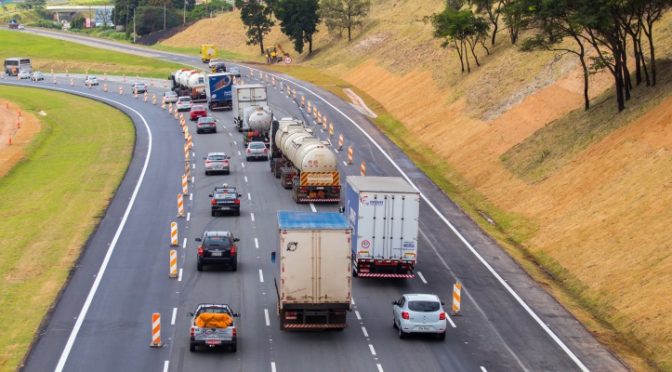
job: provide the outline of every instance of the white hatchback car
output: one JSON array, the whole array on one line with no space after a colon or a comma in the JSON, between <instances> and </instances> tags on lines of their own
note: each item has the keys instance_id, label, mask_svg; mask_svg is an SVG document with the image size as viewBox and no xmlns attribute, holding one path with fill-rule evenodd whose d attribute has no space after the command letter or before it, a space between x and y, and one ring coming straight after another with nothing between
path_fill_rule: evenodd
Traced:
<instances>
[{"instance_id":1,"label":"white hatchback car","mask_svg":"<svg viewBox=\"0 0 672 372\"><path fill-rule=\"evenodd\" d=\"M394 322L393 326L398 330L399 337L402 338L412 333L435 334L440 340L444 340L447 327L447 315L443 308L443 303L438 296L431 294L405 294L393 302L393 312Z\"/></svg>"},{"instance_id":2,"label":"white hatchback car","mask_svg":"<svg viewBox=\"0 0 672 372\"><path fill-rule=\"evenodd\" d=\"M170 103L176 103L178 99L178 94L172 91L166 91L168 92L164 92L162 100L164 104L165 102L166 104Z\"/></svg>"},{"instance_id":3,"label":"white hatchback car","mask_svg":"<svg viewBox=\"0 0 672 372\"><path fill-rule=\"evenodd\" d=\"M89 76L87 77L86 77L84 82L85 84L85 86L98 86L99 84L98 80L96 76Z\"/></svg>"},{"instance_id":4,"label":"white hatchback car","mask_svg":"<svg viewBox=\"0 0 672 372\"><path fill-rule=\"evenodd\" d=\"M179 97L176 103L176 107L178 111L188 111L191 109L192 105L192 101L190 97L186 96L182 96L180 97Z\"/></svg>"}]
</instances>

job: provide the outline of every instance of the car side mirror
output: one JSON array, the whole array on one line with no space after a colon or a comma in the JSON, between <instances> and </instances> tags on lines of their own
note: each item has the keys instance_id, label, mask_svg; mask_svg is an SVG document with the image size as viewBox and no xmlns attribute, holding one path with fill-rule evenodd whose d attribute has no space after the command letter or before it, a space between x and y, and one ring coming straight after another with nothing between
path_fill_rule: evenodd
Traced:
<instances>
[{"instance_id":1,"label":"car side mirror","mask_svg":"<svg viewBox=\"0 0 672 372\"><path fill-rule=\"evenodd\" d=\"M190 312L186 315L193 317L194 315L194 313L192 312Z\"/></svg>"},{"instance_id":2,"label":"car side mirror","mask_svg":"<svg viewBox=\"0 0 672 372\"><path fill-rule=\"evenodd\" d=\"M240 314L238 313L233 313L232 316L238 318L236 317L240 317Z\"/></svg>"},{"instance_id":3,"label":"car side mirror","mask_svg":"<svg viewBox=\"0 0 672 372\"><path fill-rule=\"evenodd\" d=\"M238 193L237 195L239 198L242 197L242 194Z\"/></svg>"},{"instance_id":4,"label":"car side mirror","mask_svg":"<svg viewBox=\"0 0 672 372\"><path fill-rule=\"evenodd\" d=\"M441 305L445 305L445 302L443 301L441 301Z\"/></svg>"},{"instance_id":5,"label":"car side mirror","mask_svg":"<svg viewBox=\"0 0 672 372\"><path fill-rule=\"evenodd\" d=\"M200 238L195 238L196 243L197 242L201 242L203 240Z\"/></svg>"},{"instance_id":6,"label":"car side mirror","mask_svg":"<svg viewBox=\"0 0 672 372\"><path fill-rule=\"evenodd\" d=\"M225 158L230 159L231 159L231 156L228 156Z\"/></svg>"},{"instance_id":7,"label":"car side mirror","mask_svg":"<svg viewBox=\"0 0 672 372\"><path fill-rule=\"evenodd\" d=\"M209 197L213 197L213 194L209 194Z\"/></svg>"},{"instance_id":8,"label":"car side mirror","mask_svg":"<svg viewBox=\"0 0 672 372\"><path fill-rule=\"evenodd\" d=\"M392 301L392 305L398 305L398 302L396 301Z\"/></svg>"}]
</instances>

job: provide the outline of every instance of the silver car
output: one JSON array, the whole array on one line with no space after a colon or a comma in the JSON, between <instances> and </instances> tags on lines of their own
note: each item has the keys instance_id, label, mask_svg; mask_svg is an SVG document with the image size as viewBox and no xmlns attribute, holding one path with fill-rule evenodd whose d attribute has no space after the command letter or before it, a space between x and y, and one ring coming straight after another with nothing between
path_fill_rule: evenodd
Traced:
<instances>
[{"instance_id":1,"label":"silver car","mask_svg":"<svg viewBox=\"0 0 672 372\"><path fill-rule=\"evenodd\" d=\"M204 158L205 162L204 165L205 171L205 175L209 175L215 173L219 173L230 174L230 161L229 163L230 156L228 156L222 152L211 152Z\"/></svg>"},{"instance_id":2,"label":"silver car","mask_svg":"<svg viewBox=\"0 0 672 372\"><path fill-rule=\"evenodd\" d=\"M164 92L162 100L164 104L172 103L176 103L178 99L178 94L172 91L166 91L168 92Z\"/></svg>"},{"instance_id":3,"label":"silver car","mask_svg":"<svg viewBox=\"0 0 672 372\"><path fill-rule=\"evenodd\" d=\"M42 72L38 71L33 71L31 75L31 80L34 81L39 81L44 80L44 76Z\"/></svg>"},{"instance_id":4,"label":"silver car","mask_svg":"<svg viewBox=\"0 0 672 372\"><path fill-rule=\"evenodd\" d=\"M31 73L28 71L23 70L18 72L18 78L22 80L25 79L30 79L31 77Z\"/></svg>"},{"instance_id":5,"label":"silver car","mask_svg":"<svg viewBox=\"0 0 672 372\"><path fill-rule=\"evenodd\" d=\"M405 294L393 302L393 314L394 322L393 326L398 330L399 337L402 338L412 333L435 334L440 340L444 340L447 327L447 315L443 308L443 303L438 296L431 294Z\"/></svg>"},{"instance_id":6,"label":"silver car","mask_svg":"<svg viewBox=\"0 0 672 372\"><path fill-rule=\"evenodd\" d=\"M191 97L186 96L182 96L178 98L176 103L176 107L178 111L188 111L191 109L192 103Z\"/></svg>"},{"instance_id":7,"label":"silver car","mask_svg":"<svg viewBox=\"0 0 672 372\"><path fill-rule=\"evenodd\" d=\"M86 86L98 86L99 84L98 80L96 76L89 76L85 78L85 82L84 82Z\"/></svg>"},{"instance_id":8,"label":"silver car","mask_svg":"<svg viewBox=\"0 0 672 372\"><path fill-rule=\"evenodd\" d=\"M249 161L253 159L259 159L268 160L268 150L264 142L257 141L253 141L248 143L246 151L246 160Z\"/></svg>"}]
</instances>

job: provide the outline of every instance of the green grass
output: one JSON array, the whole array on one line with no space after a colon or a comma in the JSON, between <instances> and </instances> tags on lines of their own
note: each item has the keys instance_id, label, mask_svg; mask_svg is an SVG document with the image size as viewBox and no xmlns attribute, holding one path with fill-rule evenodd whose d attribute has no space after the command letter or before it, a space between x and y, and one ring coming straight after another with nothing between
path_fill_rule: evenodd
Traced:
<instances>
[{"instance_id":1,"label":"green grass","mask_svg":"<svg viewBox=\"0 0 672 372\"><path fill-rule=\"evenodd\" d=\"M629 123L660 103L667 96L672 88L672 61L659 61L659 73L657 86L652 88L643 85L632 90L632 97L626 104L626 110L618 114L614 89L608 90L597 98L592 100L592 106L589 111L585 111L581 108L573 111L563 117L548 124L505 153L500 158L506 168L523 180L532 183L540 182L567 164L580 152L590 145L599 141L617 129Z\"/></svg>"},{"instance_id":2,"label":"green grass","mask_svg":"<svg viewBox=\"0 0 672 372\"><path fill-rule=\"evenodd\" d=\"M18 56L26 56L32 59L34 68L48 72L53 68L55 72L62 72L67 69L71 72L100 74L104 73L121 75L121 74L163 78L183 66L175 63L165 62L156 59L143 57L91 47L61 40L8 30L0 30L0 59Z\"/></svg>"},{"instance_id":3,"label":"green grass","mask_svg":"<svg viewBox=\"0 0 672 372\"><path fill-rule=\"evenodd\" d=\"M29 88L16 88L0 86L0 96L17 104L27 113L45 111L47 115L41 118L42 129L29 146L24 159L0 180L0 279L0 345L0 370L16 370L29 347L42 320L64 283L85 242L97 224L121 180L130 161L135 135L131 120L120 112L106 105L90 100L59 93Z\"/></svg>"}]
</instances>

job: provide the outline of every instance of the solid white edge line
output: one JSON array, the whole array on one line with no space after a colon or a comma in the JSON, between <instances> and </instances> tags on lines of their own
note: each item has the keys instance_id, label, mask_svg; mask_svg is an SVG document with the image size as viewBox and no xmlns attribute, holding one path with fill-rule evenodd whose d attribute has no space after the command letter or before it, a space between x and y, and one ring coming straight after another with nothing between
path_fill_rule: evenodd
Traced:
<instances>
[{"instance_id":1,"label":"solid white edge line","mask_svg":"<svg viewBox=\"0 0 672 372\"><path fill-rule=\"evenodd\" d=\"M258 249L259 247L259 245L258 238L254 238L254 240L255 248Z\"/></svg>"},{"instance_id":2,"label":"solid white edge line","mask_svg":"<svg viewBox=\"0 0 672 372\"><path fill-rule=\"evenodd\" d=\"M355 314L357 319L360 320L362 319L360 314L358 310L355 310Z\"/></svg>"},{"instance_id":3,"label":"solid white edge line","mask_svg":"<svg viewBox=\"0 0 672 372\"><path fill-rule=\"evenodd\" d=\"M376 364L378 372L384 372L384 371L381 364L379 363L377 363L377 366Z\"/></svg>"},{"instance_id":4,"label":"solid white edge line","mask_svg":"<svg viewBox=\"0 0 672 372\"><path fill-rule=\"evenodd\" d=\"M314 204L314 203L311 202L310 205L311 210L313 213L317 213L317 210Z\"/></svg>"},{"instance_id":5,"label":"solid white edge line","mask_svg":"<svg viewBox=\"0 0 672 372\"><path fill-rule=\"evenodd\" d=\"M164 363L163 372L168 372L169 370L169 362L170 364L169 360L165 360Z\"/></svg>"},{"instance_id":6,"label":"solid white edge line","mask_svg":"<svg viewBox=\"0 0 672 372\"><path fill-rule=\"evenodd\" d=\"M368 338L369 336L367 331L365 327L363 326L362 325L361 329L363 333L364 337Z\"/></svg>"},{"instance_id":7,"label":"solid white edge line","mask_svg":"<svg viewBox=\"0 0 672 372\"><path fill-rule=\"evenodd\" d=\"M428 284L428 283L421 272L419 271L417 272L418 276L424 284Z\"/></svg>"},{"instance_id":8,"label":"solid white edge line","mask_svg":"<svg viewBox=\"0 0 672 372\"><path fill-rule=\"evenodd\" d=\"M264 309L264 313L265 321L266 326L270 326L270 319L268 309Z\"/></svg>"},{"instance_id":9,"label":"solid white edge line","mask_svg":"<svg viewBox=\"0 0 672 372\"><path fill-rule=\"evenodd\" d=\"M271 364L271 372L276 372L276 363L272 361Z\"/></svg>"},{"instance_id":10,"label":"solid white edge line","mask_svg":"<svg viewBox=\"0 0 672 372\"><path fill-rule=\"evenodd\" d=\"M264 280L263 273L262 269L259 269L259 279L260 283L264 283Z\"/></svg>"},{"instance_id":11,"label":"solid white edge line","mask_svg":"<svg viewBox=\"0 0 672 372\"><path fill-rule=\"evenodd\" d=\"M341 110L310 89L302 85L279 76L270 74L281 80L297 86L312 94L344 117L362 133L381 153L409 184L417 190L422 198L431 208L436 214L451 230L486 268L533 319L554 341L573 361L582 371L588 372L589 370L581 361L567 346L543 321L536 313L513 289L475 249L457 229L439 210L418 188L401 168L365 130ZM234 64L245 68L252 69L252 67Z\"/></svg>"},{"instance_id":12,"label":"solid white edge line","mask_svg":"<svg viewBox=\"0 0 672 372\"><path fill-rule=\"evenodd\" d=\"M175 325L176 317L178 309L177 307L174 307L172 313L171 321L171 325Z\"/></svg>"},{"instance_id":13,"label":"solid white edge line","mask_svg":"<svg viewBox=\"0 0 672 372\"><path fill-rule=\"evenodd\" d=\"M180 268L179 271L178 278L178 282L181 282L182 280L183 272L183 268Z\"/></svg>"},{"instance_id":14,"label":"solid white edge line","mask_svg":"<svg viewBox=\"0 0 672 372\"><path fill-rule=\"evenodd\" d=\"M374 347L372 344L368 344L370 351L373 356L376 356L377 355Z\"/></svg>"},{"instance_id":15,"label":"solid white edge line","mask_svg":"<svg viewBox=\"0 0 672 372\"><path fill-rule=\"evenodd\" d=\"M103 277L120 236L124 228L143 182L151 157L153 140L151 130L145 118L136 110L129 106L114 100L108 98L80 92L68 89L63 89L59 91L72 93L114 103L129 110L138 116L142 121L148 134L148 146L145 161L136 185L126 209L99 269L93 284L86 298L64 348L60 356L54 372L62 372L86 316Z\"/></svg>"}]
</instances>

